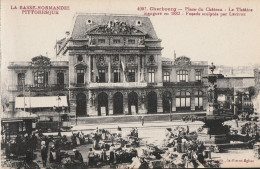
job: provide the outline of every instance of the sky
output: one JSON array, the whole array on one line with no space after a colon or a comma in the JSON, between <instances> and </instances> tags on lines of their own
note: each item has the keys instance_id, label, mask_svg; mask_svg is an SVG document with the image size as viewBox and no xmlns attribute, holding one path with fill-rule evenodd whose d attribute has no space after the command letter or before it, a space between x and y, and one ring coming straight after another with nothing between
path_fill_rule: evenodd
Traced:
<instances>
[{"instance_id":1,"label":"sky","mask_svg":"<svg viewBox=\"0 0 260 169\"><path fill-rule=\"evenodd\" d=\"M255 0L239 1L226 1L222 0L218 1L208 1L168 0L157 1L149 0L116 1L108 0L105 1L101 0L52 0L25 0L13 1L1 0L1 42L2 64L2 71L6 69L7 63L11 61L30 61L32 57L46 54L50 57L55 57L54 46L56 41L65 37L65 32L71 30L73 16L77 13L104 13L127 14L133 14L142 15L144 11L137 11L138 7L146 7L148 10L151 7L160 8L162 7L182 9L184 12L186 7L193 8L201 8L205 9L206 7L227 9L240 7L253 9L253 12L249 12L244 16L208 17L210 16L187 16L186 14L177 16L173 15L165 16L150 16L153 25L158 37L162 40L162 47L164 47L162 54L163 57L173 58L175 50L177 57L184 55L195 61L204 61L213 62L218 65L237 66L241 66L251 64L260 64L259 54L260 46L260 2ZM69 10L59 11L59 15L22 14L22 11L18 9L10 9L15 7L19 8L20 5L26 6L29 5L43 6L47 5L49 6L56 5L69 6Z\"/></svg>"}]
</instances>

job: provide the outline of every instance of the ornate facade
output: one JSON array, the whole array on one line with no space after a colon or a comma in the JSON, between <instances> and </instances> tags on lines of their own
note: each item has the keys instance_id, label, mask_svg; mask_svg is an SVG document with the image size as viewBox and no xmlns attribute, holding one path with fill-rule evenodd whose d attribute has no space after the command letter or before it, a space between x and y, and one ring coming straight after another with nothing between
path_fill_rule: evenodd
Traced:
<instances>
[{"instance_id":1,"label":"ornate facade","mask_svg":"<svg viewBox=\"0 0 260 169\"><path fill-rule=\"evenodd\" d=\"M193 62L189 58L184 56L172 59L163 58L161 52L163 49L161 46L161 41L157 36L155 31L149 18L143 16L91 14L79 14L74 17L72 30L67 33L67 37L57 42L58 55L68 58L67 65L65 69L66 75L67 93L70 111L71 115L82 116L102 116L117 115L138 114L189 111L202 111L207 109L207 84L202 77L208 74L208 62Z\"/></svg>"}]
</instances>

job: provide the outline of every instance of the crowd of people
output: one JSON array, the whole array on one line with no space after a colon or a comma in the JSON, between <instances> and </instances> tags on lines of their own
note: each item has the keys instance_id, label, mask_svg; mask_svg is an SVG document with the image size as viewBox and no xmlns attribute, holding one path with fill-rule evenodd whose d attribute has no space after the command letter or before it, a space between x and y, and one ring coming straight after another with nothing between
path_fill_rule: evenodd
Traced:
<instances>
[{"instance_id":1,"label":"crowd of people","mask_svg":"<svg viewBox=\"0 0 260 169\"><path fill-rule=\"evenodd\" d=\"M14 156L24 155L29 152L26 151L35 151L37 146L38 139L35 134L30 135L26 134L24 135L18 134L14 140L5 140L5 152L6 156Z\"/></svg>"}]
</instances>

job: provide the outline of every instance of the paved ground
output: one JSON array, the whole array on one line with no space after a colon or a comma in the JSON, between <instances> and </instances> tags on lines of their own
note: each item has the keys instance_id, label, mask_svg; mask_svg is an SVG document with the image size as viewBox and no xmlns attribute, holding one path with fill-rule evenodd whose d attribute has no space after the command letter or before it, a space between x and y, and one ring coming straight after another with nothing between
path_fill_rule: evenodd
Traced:
<instances>
[{"instance_id":1,"label":"paved ground","mask_svg":"<svg viewBox=\"0 0 260 169\"><path fill-rule=\"evenodd\" d=\"M144 142L157 144L161 144L165 136L165 128L170 127L172 128L178 126L182 126L184 127L189 126L191 132L194 131L204 123L198 121L194 122L172 121L173 122L167 121L169 122L161 121L154 122L145 122L143 127L140 122L127 123L123 123L113 124L115 123L92 125L81 125L73 126L72 130L77 131L82 130L85 134L89 133L97 127L107 129L114 133L119 125L122 128L123 136L129 134L131 127L137 127L139 132L139 136ZM238 149L229 150L224 153L212 153L212 158L221 162L221 167L233 167L237 166L242 167L256 166L260 166L260 161L254 155L254 151L251 149L244 149L242 150ZM92 145L88 143L87 145L83 145L76 148L82 153L85 163L87 160L87 153L89 149ZM36 162L42 167L40 151L36 152L37 156ZM61 134L70 136L72 132L64 132ZM67 153L74 154L70 149ZM48 135L53 134L58 134L56 133L47 133ZM108 168L110 166L105 166Z\"/></svg>"}]
</instances>

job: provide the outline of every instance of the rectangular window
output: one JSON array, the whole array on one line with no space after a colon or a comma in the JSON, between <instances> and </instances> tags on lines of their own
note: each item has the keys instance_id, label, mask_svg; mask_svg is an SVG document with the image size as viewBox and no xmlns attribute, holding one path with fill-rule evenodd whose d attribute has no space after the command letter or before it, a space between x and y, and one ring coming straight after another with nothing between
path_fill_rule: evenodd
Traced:
<instances>
[{"instance_id":1,"label":"rectangular window","mask_svg":"<svg viewBox=\"0 0 260 169\"><path fill-rule=\"evenodd\" d=\"M201 71L196 71L195 74L195 80L197 81L201 81Z\"/></svg>"},{"instance_id":2,"label":"rectangular window","mask_svg":"<svg viewBox=\"0 0 260 169\"><path fill-rule=\"evenodd\" d=\"M148 82L150 83L154 83L155 81L155 69L150 69L148 70L148 74L149 78L148 76Z\"/></svg>"},{"instance_id":3,"label":"rectangular window","mask_svg":"<svg viewBox=\"0 0 260 169\"><path fill-rule=\"evenodd\" d=\"M58 73L57 74L57 84L60 85L64 85L64 73L60 72Z\"/></svg>"},{"instance_id":4,"label":"rectangular window","mask_svg":"<svg viewBox=\"0 0 260 169\"><path fill-rule=\"evenodd\" d=\"M128 44L135 44L135 40L133 39L128 39Z\"/></svg>"},{"instance_id":5,"label":"rectangular window","mask_svg":"<svg viewBox=\"0 0 260 169\"><path fill-rule=\"evenodd\" d=\"M105 43L105 39L98 39L98 43L100 44L104 44Z\"/></svg>"},{"instance_id":6,"label":"rectangular window","mask_svg":"<svg viewBox=\"0 0 260 169\"><path fill-rule=\"evenodd\" d=\"M77 69L77 84L84 84L84 69Z\"/></svg>"},{"instance_id":7,"label":"rectangular window","mask_svg":"<svg viewBox=\"0 0 260 169\"><path fill-rule=\"evenodd\" d=\"M197 107L201 107L203 103L203 98L201 97L195 97L195 106Z\"/></svg>"},{"instance_id":8,"label":"rectangular window","mask_svg":"<svg viewBox=\"0 0 260 169\"><path fill-rule=\"evenodd\" d=\"M128 81L131 82L135 82L135 69L129 69L128 72Z\"/></svg>"},{"instance_id":9,"label":"rectangular window","mask_svg":"<svg viewBox=\"0 0 260 169\"><path fill-rule=\"evenodd\" d=\"M120 70L116 69L114 71L114 83L116 83L120 82Z\"/></svg>"},{"instance_id":10,"label":"rectangular window","mask_svg":"<svg viewBox=\"0 0 260 169\"><path fill-rule=\"evenodd\" d=\"M164 72L163 75L163 81L166 82L170 82L170 73L168 72Z\"/></svg>"},{"instance_id":11,"label":"rectangular window","mask_svg":"<svg viewBox=\"0 0 260 169\"><path fill-rule=\"evenodd\" d=\"M179 70L181 71L177 71L177 82L188 82L188 71L184 70Z\"/></svg>"},{"instance_id":12,"label":"rectangular window","mask_svg":"<svg viewBox=\"0 0 260 169\"><path fill-rule=\"evenodd\" d=\"M99 76L99 83L104 83L105 81L105 70L104 69L100 69L98 70Z\"/></svg>"},{"instance_id":13,"label":"rectangular window","mask_svg":"<svg viewBox=\"0 0 260 169\"><path fill-rule=\"evenodd\" d=\"M116 44L120 44L120 39L113 39L113 43Z\"/></svg>"},{"instance_id":14,"label":"rectangular window","mask_svg":"<svg viewBox=\"0 0 260 169\"><path fill-rule=\"evenodd\" d=\"M18 76L18 85L21 86L24 84L25 80L25 74L23 73L19 73Z\"/></svg>"},{"instance_id":15,"label":"rectangular window","mask_svg":"<svg viewBox=\"0 0 260 169\"><path fill-rule=\"evenodd\" d=\"M37 85L47 85L48 83L48 72L40 71L36 71L38 72L34 72L34 83Z\"/></svg>"}]
</instances>

